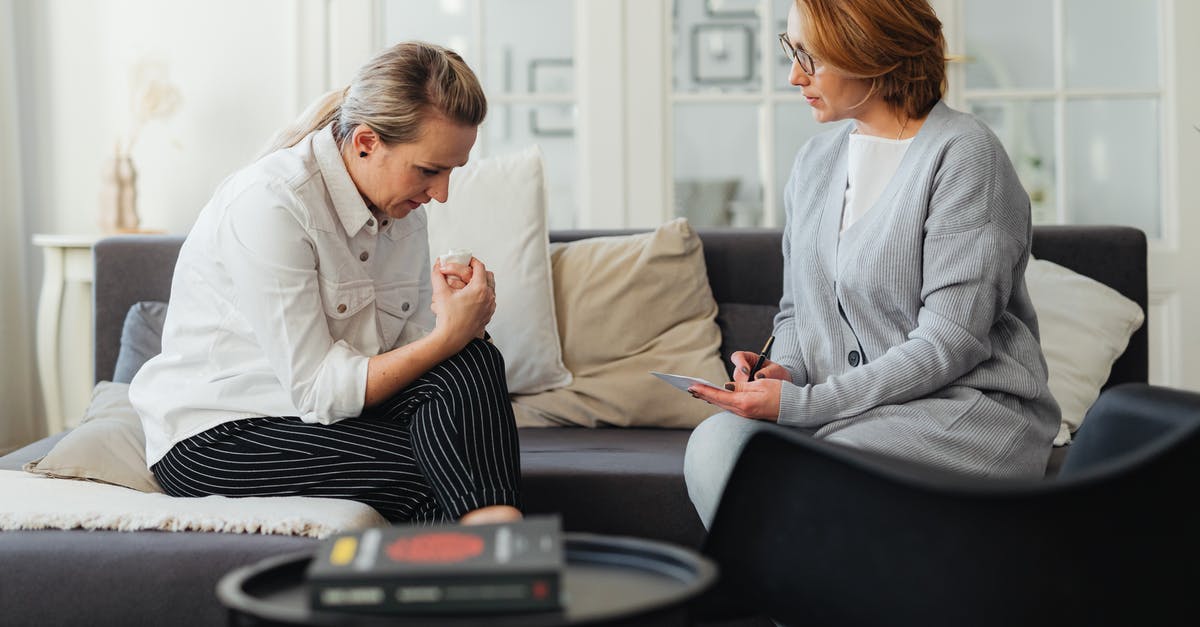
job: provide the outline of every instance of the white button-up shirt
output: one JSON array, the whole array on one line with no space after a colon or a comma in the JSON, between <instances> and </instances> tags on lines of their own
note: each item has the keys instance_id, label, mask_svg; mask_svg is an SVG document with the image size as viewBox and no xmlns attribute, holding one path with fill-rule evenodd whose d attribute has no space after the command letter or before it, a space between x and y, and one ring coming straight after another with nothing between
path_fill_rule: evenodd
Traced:
<instances>
[{"instance_id":1,"label":"white button-up shirt","mask_svg":"<svg viewBox=\"0 0 1200 627\"><path fill-rule=\"evenodd\" d=\"M201 212L182 247L175 270L162 340L162 353L145 363L132 382L129 396L145 428L148 466L160 460L174 444L228 421L257 416L296 416L307 422L327 424L362 413L369 357L421 338L434 327L426 214L422 207L400 220L370 212L347 172L329 127L309 135L295 147L275 152L227 178Z\"/></svg>"}]
</instances>

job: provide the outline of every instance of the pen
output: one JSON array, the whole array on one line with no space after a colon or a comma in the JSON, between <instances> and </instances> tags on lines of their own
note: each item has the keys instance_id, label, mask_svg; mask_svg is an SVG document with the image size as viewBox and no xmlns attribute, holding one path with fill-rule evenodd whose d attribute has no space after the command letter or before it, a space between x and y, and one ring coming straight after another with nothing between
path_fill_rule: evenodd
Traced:
<instances>
[{"instance_id":1,"label":"pen","mask_svg":"<svg viewBox=\"0 0 1200 627\"><path fill-rule=\"evenodd\" d=\"M775 337L773 335L769 337L758 356L757 361L748 373L748 380L753 380L754 376L763 365L774 341Z\"/></svg>"}]
</instances>

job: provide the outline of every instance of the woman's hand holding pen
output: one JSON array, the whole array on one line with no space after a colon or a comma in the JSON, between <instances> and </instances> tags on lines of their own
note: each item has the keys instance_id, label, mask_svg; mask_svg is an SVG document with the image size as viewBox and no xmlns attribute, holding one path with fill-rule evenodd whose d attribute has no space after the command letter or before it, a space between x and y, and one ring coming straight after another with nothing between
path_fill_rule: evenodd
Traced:
<instances>
[{"instance_id":1,"label":"woman's hand holding pen","mask_svg":"<svg viewBox=\"0 0 1200 627\"><path fill-rule=\"evenodd\" d=\"M478 259L472 258L469 267L453 264L442 265L439 260L432 269L433 299L432 309L436 317L435 332L443 333L449 342L459 350L473 338L483 338L486 326L490 321L496 309L494 277ZM462 287L453 287L461 281Z\"/></svg>"},{"instance_id":2,"label":"woman's hand holding pen","mask_svg":"<svg viewBox=\"0 0 1200 627\"><path fill-rule=\"evenodd\" d=\"M749 381L751 371L760 356L752 351L737 351L732 354L730 360L734 367L733 382L744 382ZM791 380L789 372L782 366L765 358L763 364L754 374L755 380L764 379Z\"/></svg>"},{"instance_id":3,"label":"woman's hand holding pen","mask_svg":"<svg viewBox=\"0 0 1200 627\"><path fill-rule=\"evenodd\" d=\"M783 380L791 380L788 371L780 365L769 361L765 356L769 353L775 339L772 335L759 353L744 351L735 352L730 358L734 368L734 382L726 383L724 391L704 386L694 386L689 389L693 396L745 418L778 421Z\"/></svg>"}]
</instances>

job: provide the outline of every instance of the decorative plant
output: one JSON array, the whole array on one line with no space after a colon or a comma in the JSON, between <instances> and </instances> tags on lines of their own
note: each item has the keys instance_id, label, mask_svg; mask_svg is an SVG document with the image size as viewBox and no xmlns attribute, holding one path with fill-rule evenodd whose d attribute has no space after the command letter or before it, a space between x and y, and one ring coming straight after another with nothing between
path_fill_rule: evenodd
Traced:
<instances>
[{"instance_id":1,"label":"decorative plant","mask_svg":"<svg viewBox=\"0 0 1200 627\"><path fill-rule=\"evenodd\" d=\"M182 97L177 87L167 79L165 65L159 62L144 60L134 66L131 78L132 91L131 100L132 125L123 146L118 149L121 154L130 155L145 125L154 120L165 120L175 113L181 105Z\"/></svg>"},{"instance_id":2,"label":"decorative plant","mask_svg":"<svg viewBox=\"0 0 1200 627\"><path fill-rule=\"evenodd\" d=\"M182 98L178 88L166 78L166 68L164 64L144 59L133 67L131 78L131 122L127 136L117 138L114 155L104 165L99 208L99 225L105 233L122 232L137 232L140 227L140 218L137 211L136 186L137 173L132 160L132 152L144 127L153 120L164 120L176 112L180 106Z\"/></svg>"}]
</instances>

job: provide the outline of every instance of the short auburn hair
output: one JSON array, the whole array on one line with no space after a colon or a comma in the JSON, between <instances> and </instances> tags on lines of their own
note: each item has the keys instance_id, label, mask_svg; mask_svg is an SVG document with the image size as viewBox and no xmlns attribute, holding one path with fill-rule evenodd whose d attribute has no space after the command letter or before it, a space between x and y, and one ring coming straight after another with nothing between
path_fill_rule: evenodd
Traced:
<instances>
[{"instance_id":1,"label":"short auburn hair","mask_svg":"<svg viewBox=\"0 0 1200 627\"><path fill-rule=\"evenodd\" d=\"M924 117L944 94L946 73L945 42L941 23L927 0L796 0L806 47L812 55L852 77L871 80L869 98L877 92L891 106L912 118Z\"/></svg>"}]
</instances>

